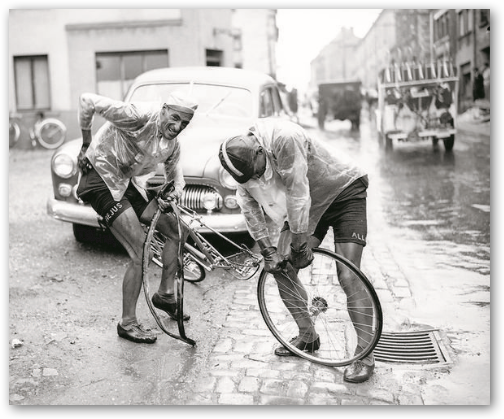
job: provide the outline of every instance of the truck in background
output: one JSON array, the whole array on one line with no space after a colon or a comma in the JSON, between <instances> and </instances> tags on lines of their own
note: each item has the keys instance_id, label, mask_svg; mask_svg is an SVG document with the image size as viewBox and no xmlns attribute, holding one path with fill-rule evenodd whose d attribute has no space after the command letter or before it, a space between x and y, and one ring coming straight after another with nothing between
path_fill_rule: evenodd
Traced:
<instances>
[{"instance_id":1,"label":"truck in background","mask_svg":"<svg viewBox=\"0 0 504 419\"><path fill-rule=\"evenodd\" d=\"M319 128L324 129L326 120L334 119L335 120L350 120L352 130L358 130L360 125L360 117L362 106L362 102L363 98L361 90L361 81L340 81L338 82L326 82L318 84L318 107L317 116Z\"/></svg>"},{"instance_id":2,"label":"truck in background","mask_svg":"<svg viewBox=\"0 0 504 419\"><path fill-rule=\"evenodd\" d=\"M381 71L378 81L378 107L376 111L376 121L379 140L386 150L391 150L394 143L430 140L435 147L439 141L443 140L445 151L453 150L455 140L458 90L458 79L455 68L449 60L443 60L438 62L393 64Z\"/></svg>"}]
</instances>

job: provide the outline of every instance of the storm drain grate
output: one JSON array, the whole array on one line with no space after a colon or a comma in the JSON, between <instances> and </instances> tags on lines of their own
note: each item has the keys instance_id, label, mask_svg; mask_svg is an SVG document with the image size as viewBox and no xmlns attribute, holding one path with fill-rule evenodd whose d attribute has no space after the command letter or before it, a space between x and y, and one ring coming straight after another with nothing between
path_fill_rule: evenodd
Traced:
<instances>
[{"instance_id":1,"label":"storm drain grate","mask_svg":"<svg viewBox=\"0 0 504 419\"><path fill-rule=\"evenodd\" d=\"M379 341L374 350L374 354L377 361L385 362L398 363L426 364L443 363L451 362L450 358L445 347L443 345L438 330L421 331L398 333L382 333Z\"/></svg>"}]
</instances>

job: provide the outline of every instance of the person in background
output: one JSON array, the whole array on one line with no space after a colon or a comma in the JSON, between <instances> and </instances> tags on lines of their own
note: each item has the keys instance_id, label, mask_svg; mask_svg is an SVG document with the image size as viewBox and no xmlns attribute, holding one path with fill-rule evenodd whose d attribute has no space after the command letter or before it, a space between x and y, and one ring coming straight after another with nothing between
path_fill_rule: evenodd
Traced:
<instances>
[{"instance_id":1,"label":"person in background","mask_svg":"<svg viewBox=\"0 0 504 419\"><path fill-rule=\"evenodd\" d=\"M489 103L490 101L490 66L488 62L485 62L483 68L482 73L484 89L485 98Z\"/></svg>"},{"instance_id":2,"label":"person in background","mask_svg":"<svg viewBox=\"0 0 504 419\"><path fill-rule=\"evenodd\" d=\"M474 70L473 94L473 101L480 100L478 99L483 99L485 96L483 77L478 68L479 67L475 67Z\"/></svg>"},{"instance_id":3,"label":"person in background","mask_svg":"<svg viewBox=\"0 0 504 419\"><path fill-rule=\"evenodd\" d=\"M142 284L142 256L145 233L141 223L148 224L159 206L164 211L169 205L169 200L179 198L184 188L184 181L180 163L180 146L177 137L189 124L197 107L197 103L182 92L174 92L162 103L127 103L91 93L84 93L80 97L78 114L83 141L78 160L81 176L77 192L80 198L91 205L107 225L112 233L127 251L131 261L125 273L122 286L122 315L117 327L119 337L138 343L155 343L157 336L153 331L142 326L136 317L136 307ZM157 227L167 238L162 254L163 268L159 287L152 299L154 306L164 311L172 318L176 318L176 301L174 295L174 279L177 268L177 254L179 242L177 223L172 214L162 214ZM175 190L166 200L161 199L148 201L145 186L141 180L154 173L159 163L164 165L166 181L174 180ZM91 133L93 118L96 113L107 121L92 138ZM187 231L182 235L187 238Z\"/></svg>"}]
</instances>

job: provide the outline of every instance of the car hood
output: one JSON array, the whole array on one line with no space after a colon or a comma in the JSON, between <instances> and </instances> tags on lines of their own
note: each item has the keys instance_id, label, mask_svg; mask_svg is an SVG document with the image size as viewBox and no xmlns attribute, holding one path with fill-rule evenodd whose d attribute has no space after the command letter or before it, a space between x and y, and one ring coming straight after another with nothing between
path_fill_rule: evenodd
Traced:
<instances>
[{"instance_id":1,"label":"car hood","mask_svg":"<svg viewBox=\"0 0 504 419\"><path fill-rule=\"evenodd\" d=\"M179 136L179 140L181 147L181 162L184 176L193 177L216 177L215 168L215 160L218 159L219 148L223 141L231 136L243 133L251 124L240 125L242 126L226 127L199 127L197 126L189 128Z\"/></svg>"}]
</instances>

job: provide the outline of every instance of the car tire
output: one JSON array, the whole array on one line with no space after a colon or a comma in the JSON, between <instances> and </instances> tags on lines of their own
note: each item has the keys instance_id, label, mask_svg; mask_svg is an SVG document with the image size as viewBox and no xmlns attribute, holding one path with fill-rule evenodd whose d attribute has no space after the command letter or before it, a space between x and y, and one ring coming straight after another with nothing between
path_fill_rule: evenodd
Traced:
<instances>
[{"instance_id":1,"label":"car tire","mask_svg":"<svg viewBox=\"0 0 504 419\"><path fill-rule=\"evenodd\" d=\"M110 232L98 227L93 227L85 225L73 224L73 230L74 236L77 241L81 243L90 244L97 244L106 246L110 246L116 248L122 248L121 244L117 240Z\"/></svg>"},{"instance_id":2,"label":"car tire","mask_svg":"<svg viewBox=\"0 0 504 419\"><path fill-rule=\"evenodd\" d=\"M393 148L393 142L392 138L390 138L386 133L385 136L385 150L387 151L391 151Z\"/></svg>"},{"instance_id":3,"label":"car tire","mask_svg":"<svg viewBox=\"0 0 504 419\"><path fill-rule=\"evenodd\" d=\"M449 152L452 151L452 150L454 146L455 137L453 134L448 138L443 139L443 140L445 151Z\"/></svg>"}]
</instances>

